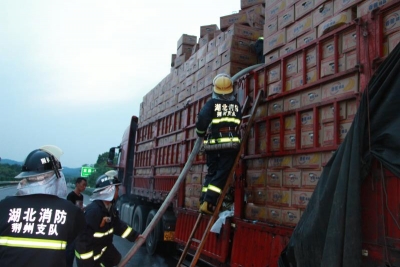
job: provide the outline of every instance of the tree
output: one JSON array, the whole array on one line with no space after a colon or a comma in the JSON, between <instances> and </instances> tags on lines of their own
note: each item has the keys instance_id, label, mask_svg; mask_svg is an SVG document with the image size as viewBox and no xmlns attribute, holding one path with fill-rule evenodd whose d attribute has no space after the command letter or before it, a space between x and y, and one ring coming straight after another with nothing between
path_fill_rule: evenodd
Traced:
<instances>
[{"instance_id":1,"label":"tree","mask_svg":"<svg viewBox=\"0 0 400 267\"><path fill-rule=\"evenodd\" d=\"M21 171L21 166L16 164L11 165L9 164L0 164L0 181L15 181L14 177L18 175Z\"/></svg>"},{"instance_id":2,"label":"tree","mask_svg":"<svg viewBox=\"0 0 400 267\"><path fill-rule=\"evenodd\" d=\"M110 168L107 164L107 161L109 153L110 152L104 152L104 153L99 155L97 161L94 165L95 169L96 167L96 172L87 177L89 187L95 187L96 182L97 178L106 172L113 169L114 168Z\"/></svg>"}]
</instances>

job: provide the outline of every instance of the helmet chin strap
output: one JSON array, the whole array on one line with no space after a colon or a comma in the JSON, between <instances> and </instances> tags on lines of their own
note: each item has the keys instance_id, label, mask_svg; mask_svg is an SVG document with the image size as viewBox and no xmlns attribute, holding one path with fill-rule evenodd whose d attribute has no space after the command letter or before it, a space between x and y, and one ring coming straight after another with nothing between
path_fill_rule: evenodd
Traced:
<instances>
[{"instance_id":1,"label":"helmet chin strap","mask_svg":"<svg viewBox=\"0 0 400 267\"><path fill-rule=\"evenodd\" d=\"M50 155L50 156L52 167L54 171L57 178L61 178L61 177L58 167L56 163L55 157L52 155Z\"/></svg>"}]
</instances>

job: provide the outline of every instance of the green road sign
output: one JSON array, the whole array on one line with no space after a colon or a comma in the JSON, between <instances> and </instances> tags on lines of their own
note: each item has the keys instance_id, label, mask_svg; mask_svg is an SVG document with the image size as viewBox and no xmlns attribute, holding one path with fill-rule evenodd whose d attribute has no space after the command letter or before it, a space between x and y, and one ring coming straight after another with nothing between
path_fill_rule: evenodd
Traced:
<instances>
[{"instance_id":1,"label":"green road sign","mask_svg":"<svg viewBox=\"0 0 400 267\"><path fill-rule=\"evenodd\" d=\"M97 170L93 167L81 167L81 177L87 177L89 176Z\"/></svg>"}]
</instances>

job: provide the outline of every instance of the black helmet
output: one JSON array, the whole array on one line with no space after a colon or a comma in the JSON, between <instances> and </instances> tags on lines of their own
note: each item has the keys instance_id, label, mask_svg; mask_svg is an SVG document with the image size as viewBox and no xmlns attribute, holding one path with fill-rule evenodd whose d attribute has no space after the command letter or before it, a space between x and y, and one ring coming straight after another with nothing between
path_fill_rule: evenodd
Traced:
<instances>
[{"instance_id":1,"label":"black helmet","mask_svg":"<svg viewBox=\"0 0 400 267\"><path fill-rule=\"evenodd\" d=\"M32 176L53 171L57 173L59 169L62 169L61 164L53 155L40 149L36 149L29 153L24 162L22 166L21 173L14 178L23 178Z\"/></svg>"},{"instance_id":2,"label":"black helmet","mask_svg":"<svg viewBox=\"0 0 400 267\"><path fill-rule=\"evenodd\" d=\"M96 188L93 192L91 199L92 200L101 200L112 201L116 190L115 186L117 186L121 184L120 180L117 177L117 172L113 170L109 171L102 175L98 177L97 181L95 186Z\"/></svg>"}]
</instances>

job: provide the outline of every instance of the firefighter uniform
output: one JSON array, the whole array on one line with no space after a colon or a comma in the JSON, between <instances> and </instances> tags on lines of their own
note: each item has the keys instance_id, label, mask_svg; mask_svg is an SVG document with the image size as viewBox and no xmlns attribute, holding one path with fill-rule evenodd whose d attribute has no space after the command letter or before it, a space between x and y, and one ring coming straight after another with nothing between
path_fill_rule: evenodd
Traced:
<instances>
[{"instance_id":1,"label":"firefighter uniform","mask_svg":"<svg viewBox=\"0 0 400 267\"><path fill-rule=\"evenodd\" d=\"M233 90L230 78L226 75L219 75L214 78L214 95L203 107L199 112L196 124L196 131L198 136L205 137L204 142L206 149L208 173L206 175L202 190L202 196L200 200L202 206L200 210L208 213L212 212L225 185L229 174L236 158L240 144L240 137L238 136L237 129L241 122L242 115L240 105L236 99L231 94ZM224 96L225 92L229 97ZM204 205L208 206L207 209Z\"/></svg>"},{"instance_id":2,"label":"firefighter uniform","mask_svg":"<svg viewBox=\"0 0 400 267\"><path fill-rule=\"evenodd\" d=\"M138 233L120 219L114 205L111 206L109 211L102 200L94 200L91 204L86 207L85 215L87 226L84 232L77 241L75 250L75 254L77 258L78 267L95 266L117 266L121 259L121 255L113 245L113 234L117 235L130 241L135 241L138 236ZM102 219L105 217L109 218L109 222L104 223Z\"/></svg>"},{"instance_id":3,"label":"firefighter uniform","mask_svg":"<svg viewBox=\"0 0 400 267\"><path fill-rule=\"evenodd\" d=\"M66 254L65 249L67 245L75 239L79 233L85 226L85 219L82 210L77 207L70 202L53 195L41 194L33 194L29 195L8 197L0 201L0 266L15 266L66 267Z\"/></svg>"}]
</instances>

